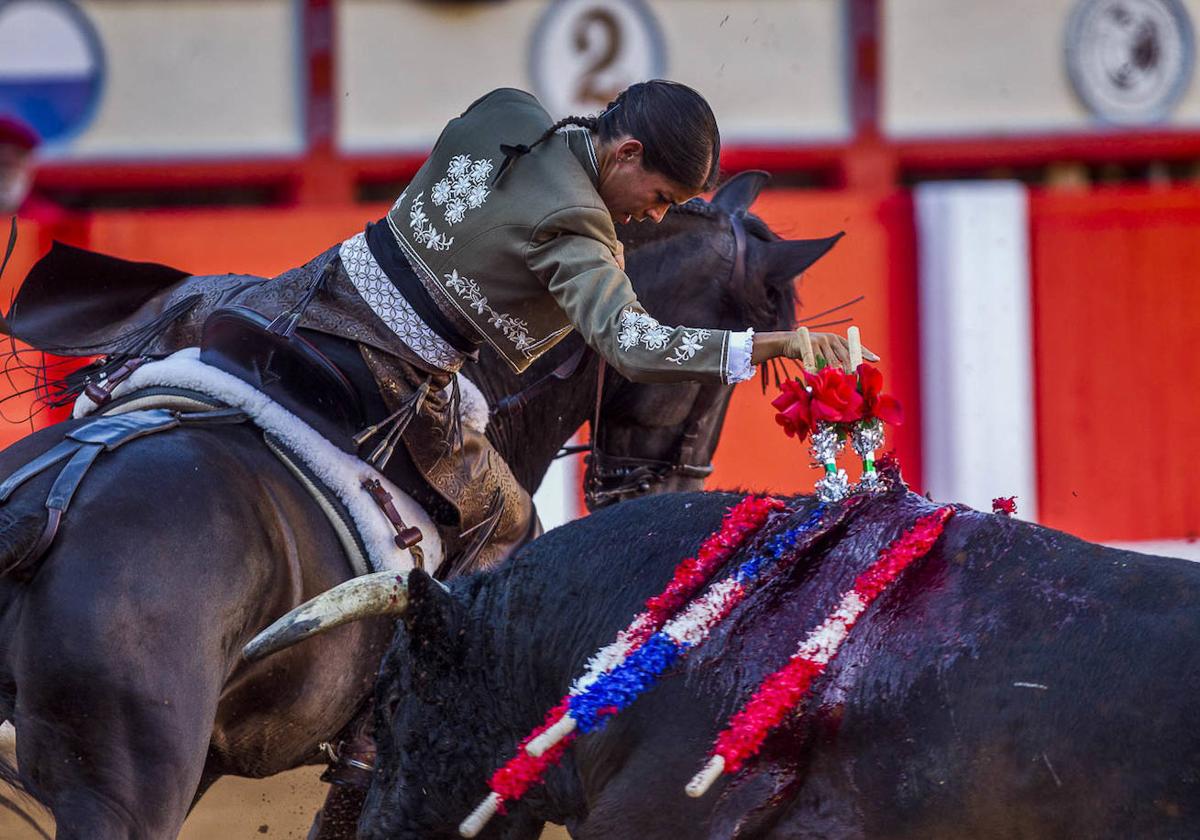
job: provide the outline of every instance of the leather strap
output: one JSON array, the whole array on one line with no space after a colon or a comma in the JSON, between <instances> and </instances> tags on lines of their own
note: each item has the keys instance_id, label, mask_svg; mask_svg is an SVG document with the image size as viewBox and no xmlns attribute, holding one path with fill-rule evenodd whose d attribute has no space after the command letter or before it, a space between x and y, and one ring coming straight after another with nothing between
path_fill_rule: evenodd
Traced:
<instances>
[{"instance_id":1,"label":"leather strap","mask_svg":"<svg viewBox=\"0 0 1200 840\"><path fill-rule=\"evenodd\" d=\"M735 246L734 260L731 272L731 288L739 291L744 285L746 280L747 266L746 258L747 250L747 239L742 214L738 213L730 217Z\"/></svg>"},{"instance_id":2,"label":"leather strap","mask_svg":"<svg viewBox=\"0 0 1200 840\"><path fill-rule=\"evenodd\" d=\"M583 344L551 372L545 375L526 388L499 401L490 411L492 417L522 412L532 401L540 396L557 382L564 381L572 377L585 367L591 352L587 344Z\"/></svg>"},{"instance_id":3,"label":"leather strap","mask_svg":"<svg viewBox=\"0 0 1200 840\"><path fill-rule=\"evenodd\" d=\"M371 478L364 481L361 485L368 493L383 512L396 531L395 544L402 549L410 549L423 539L423 534L418 528L408 526L403 520L395 506L391 494L384 488L379 480ZM414 553L414 559L418 561L418 567L422 566L419 555Z\"/></svg>"},{"instance_id":4,"label":"leather strap","mask_svg":"<svg viewBox=\"0 0 1200 840\"><path fill-rule=\"evenodd\" d=\"M89 382L83 393L98 407L106 405L112 398L113 390L149 359L146 355L127 360L121 364L112 374L97 382Z\"/></svg>"},{"instance_id":5,"label":"leather strap","mask_svg":"<svg viewBox=\"0 0 1200 840\"><path fill-rule=\"evenodd\" d=\"M13 472L0 486L0 503L5 502L18 487L30 479L72 455L80 446L79 442L67 439L63 441Z\"/></svg>"}]
</instances>

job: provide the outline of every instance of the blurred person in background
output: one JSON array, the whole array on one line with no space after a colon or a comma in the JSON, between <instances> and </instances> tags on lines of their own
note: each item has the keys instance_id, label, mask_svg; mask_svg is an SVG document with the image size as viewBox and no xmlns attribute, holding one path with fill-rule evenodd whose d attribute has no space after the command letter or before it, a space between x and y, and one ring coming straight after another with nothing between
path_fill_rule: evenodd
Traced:
<instances>
[{"instance_id":1,"label":"blurred person in background","mask_svg":"<svg viewBox=\"0 0 1200 840\"><path fill-rule=\"evenodd\" d=\"M40 142L37 134L23 122L11 116L0 115L0 215L5 217L17 214L22 208L32 188L35 162L35 151Z\"/></svg>"},{"instance_id":2,"label":"blurred person in background","mask_svg":"<svg viewBox=\"0 0 1200 840\"><path fill-rule=\"evenodd\" d=\"M41 139L35 130L20 118L0 113L0 219L4 222L6 239L8 219L13 216L46 225L61 223L69 219L70 215L64 208L40 195L33 188Z\"/></svg>"}]
</instances>

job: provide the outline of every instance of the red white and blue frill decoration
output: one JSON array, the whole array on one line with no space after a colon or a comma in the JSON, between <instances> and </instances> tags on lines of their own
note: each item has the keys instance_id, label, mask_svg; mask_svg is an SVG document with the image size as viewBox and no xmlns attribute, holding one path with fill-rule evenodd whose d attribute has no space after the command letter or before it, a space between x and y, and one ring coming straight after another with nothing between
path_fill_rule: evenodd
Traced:
<instances>
[{"instance_id":1,"label":"red white and blue frill decoration","mask_svg":"<svg viewBox=\"0 0 1200 840\"><path fill-rule=\"evenodd\" d=\"M671 667L708 638L712 630L762 582L803 555L813 535L867 495L885 488L874 458L884 439L884 424L898 425L903 419L899 401L884 392L881 373L863 362L851 374L829 366L782 384L780 395L772 402L778 422L788 436L803 441L810 436L813 459L825 472L816 485L818 502L799 523L783 516L789 526L760 540L754 552L723 577L713 580L718 571L766 526L773 514L790 512L781 500L748 496L727 512L718 530L705 539L695 556L684 559L663 591L647 600L644 608L612 643L596 652L561 700L517 747L516 754L489 779L490 794L459 827L463 837L475 837L493 815L520 798L558 762L578 734L597 731L649 689ZM920 518L884 549L843 595L834 611L802 639L792 657L763 681L717 738L706 764L685 788L690 796L701 796L722 773L736 772L755 756L769 733L802 702L816 677L823 673L860 617L885 589L936 542L955 508L946 505ZM863 462L863 476L855 489L835 461L848 440Z\"/></svg>"}]
</instances>

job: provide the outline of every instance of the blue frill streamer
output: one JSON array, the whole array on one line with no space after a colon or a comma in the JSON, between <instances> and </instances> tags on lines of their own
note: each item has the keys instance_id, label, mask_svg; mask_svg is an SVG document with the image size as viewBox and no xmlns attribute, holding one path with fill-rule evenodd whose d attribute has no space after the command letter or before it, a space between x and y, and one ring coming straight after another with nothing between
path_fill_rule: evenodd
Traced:
<instances>
[{"instance_id":1,"label":"blue frill streamer","mask_svg":"<svg viewBox=\"0 0 1200 840\"><path fill-rule=\"evenodd\" d=\"M569 713L582 733L587 733L602 729L608 718L622 711L654 684L662 673L686 653L688 646L659 631L612 670L601 676L585 691L569 699ZM827 507L820 503L804 522L766 540L762 550L741 564L732 576L739 584L748 585L795 549L802 536L820 522Z\"/></svg>"}]
</instances>

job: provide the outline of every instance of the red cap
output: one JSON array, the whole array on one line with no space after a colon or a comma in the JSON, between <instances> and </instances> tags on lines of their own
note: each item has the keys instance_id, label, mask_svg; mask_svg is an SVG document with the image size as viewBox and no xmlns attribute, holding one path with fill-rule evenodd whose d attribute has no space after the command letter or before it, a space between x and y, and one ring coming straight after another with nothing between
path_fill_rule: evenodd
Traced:
<instances>
[{"instance_id":1,"label":"red cap","mask_svg":"<svg viewBox=\"0 0 1200 840\"><path fill-rule=\"evenodd\" d=\"M32 150L39 145L40 139L34 130L24 122L14 117L7 115L0 115L0 143L15 145L26 150Z\"/></svg>"}]
</instances>

